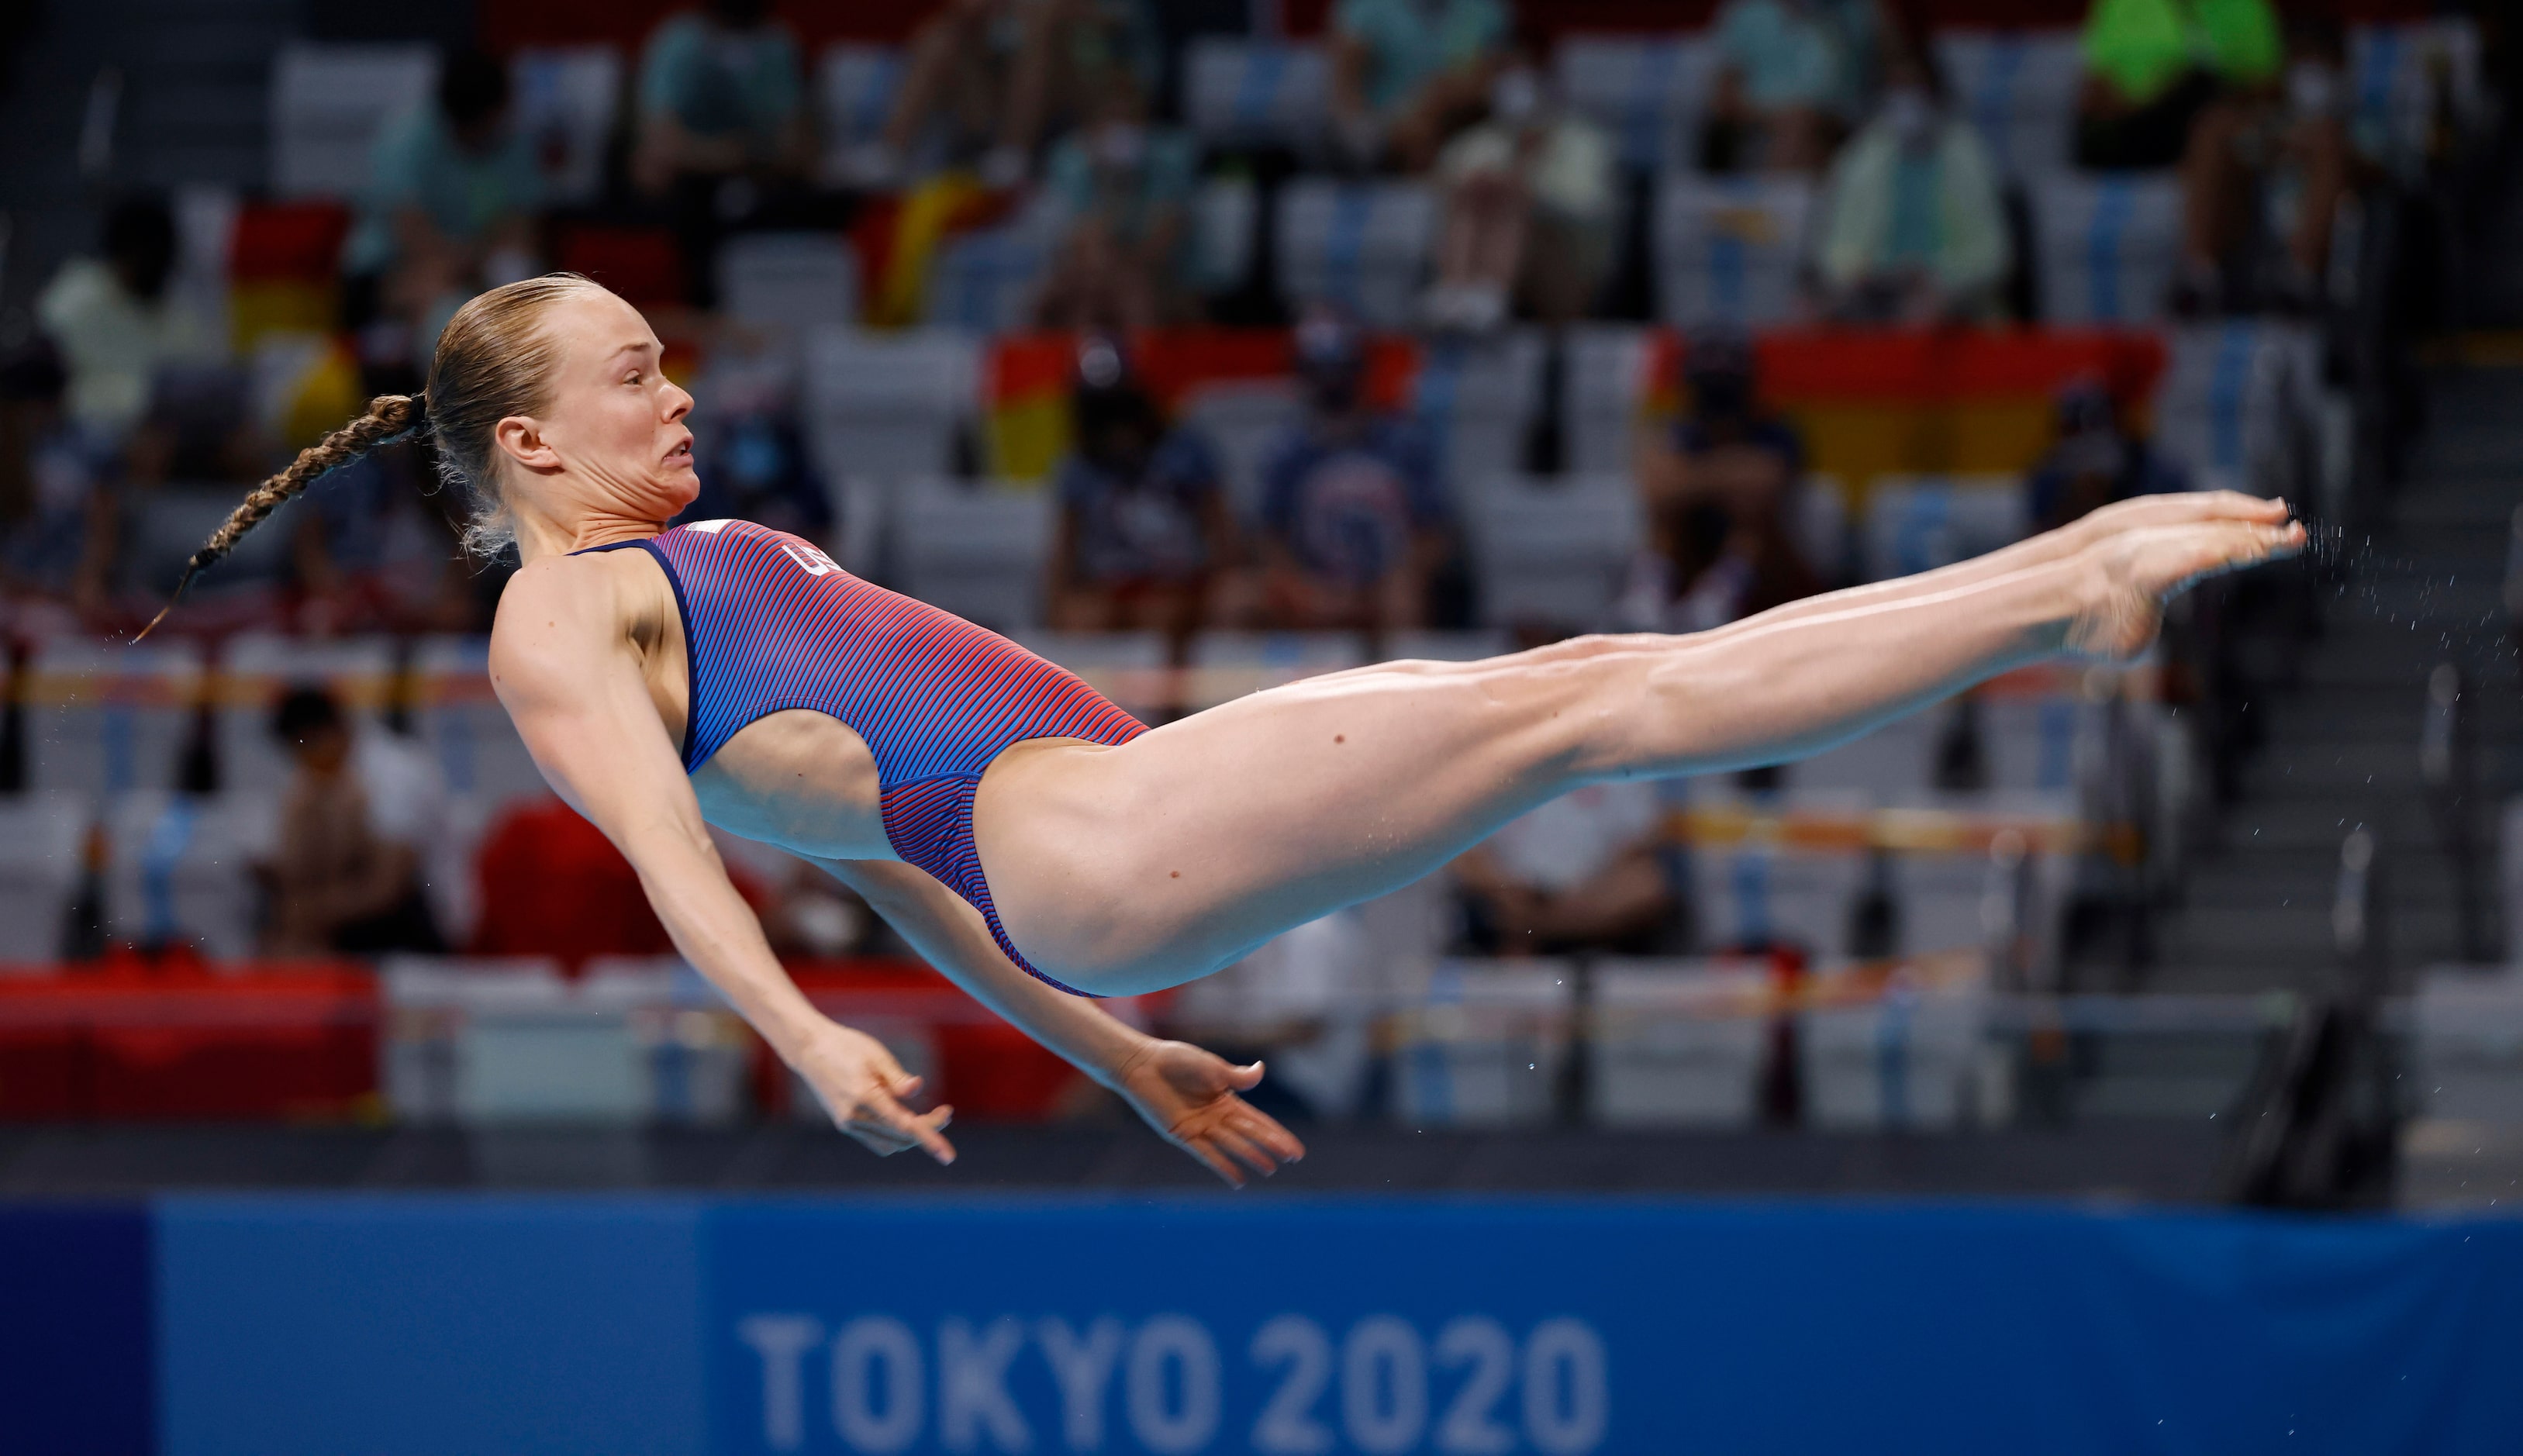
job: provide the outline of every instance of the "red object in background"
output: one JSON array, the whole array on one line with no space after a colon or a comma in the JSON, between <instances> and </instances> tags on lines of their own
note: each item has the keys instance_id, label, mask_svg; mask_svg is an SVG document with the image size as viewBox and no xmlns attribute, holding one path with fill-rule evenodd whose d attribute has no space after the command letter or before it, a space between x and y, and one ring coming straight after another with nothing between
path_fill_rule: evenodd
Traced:
<instances>
[{"instance_id":1,"label":"red object in background","mask_svg":"<svg viewBox=\"0 0 2523 1456\"><path fill-rule=\"evenodd\" d=\"M486 837L476 863L482 908L471 952L484 957L547 956L558 959L573 975L589 958L607 955L653 956L671 952L670 939L648 904L636 871L602 832L554 796L529 799L500 818Z\"/></svg>"},{"instance_id":2,"label":"red object in background","mask_svg":"<svg viewBox=\"0 0 2523 1456\"><path fill-rule=\"evenodd\" d=\"M90 967L0 974L0 1117L24 1120L147 1119L343 1119L370 1111L377 1089L376 1033L379 1004L374 977L357 966L324 963L231 966L215 971L189 960L149 963L125 956Z\"/></svg>"},{"instance_id":3,"label":"red object in background","mask_svg":"<svg viewBox=\"0 0 2523 1456\"><path fill-rule=\"evenodd\" d=\"M922 1104L952 1104L959 1120L1039 1122L1063 1112L1085 1079L1076 1069L1001 1019L929 966L911 961L855 961L791 963L788 967L792 979L818 1008L838 1020L882 1036L914 1028L928 1038L935 1058L931 1084L923 1091ZM768 1081L762 1089L765 1110L777 1109L785 1094L785 1076L765 1051Z\"/></svg>"},{"instance_id":4,"label":"red object in background","mask_svg":"<svg viewBox=\"0 0 2523 1456\"><path fill-rule=\"evenodd\" d=\"M2164 341L2154 332L2134 329L1860 330L1819 328L1763 331L1754 339L1761 394L1772 404L1875 402L1927 404L2012 396L2046 399L2071 379L2100 376L2124 404L2147 399L2165 364ZM1668 330L1658 334L1652 369L1661 391L1679 388L1689 340Z\"/></svg>"},{"instance_id":5,"label":"red object in background","mask_svg":"<svg viewBox=\"0 0 2523 1456\"><path fill-rule=\"evenodd\" d=\"M686 268L681 251L671 230L654 227L573 225L560 230L554 249L555 264L560 270L585 274L638 307L675 307L688 303Z\"/></svg>"},{"instance_id":6,"label":"red object in background","mask_svg":"<svg viewBox=\"0 0 2523 1456\"><path fill-rule=\"evenodd\" d=\"M331 202L250 203L239 208L231 237L228 267L230 280L241 283L288 281L324 284L338 275L342 247L352 219L346 207Z\"/></svg>"}]
</instances>

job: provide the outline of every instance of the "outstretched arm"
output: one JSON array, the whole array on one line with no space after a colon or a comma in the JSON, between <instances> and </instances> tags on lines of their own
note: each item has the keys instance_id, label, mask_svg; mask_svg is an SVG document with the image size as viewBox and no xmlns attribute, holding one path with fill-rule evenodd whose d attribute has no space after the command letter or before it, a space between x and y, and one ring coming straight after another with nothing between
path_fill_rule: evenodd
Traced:
<instances>
[{"instance_id":1,"label":"outstretched arm","mask_svg":"<svg viewBox=\"0 0 2523 1456\"><path fill-rule=\"evenodd\" d=\"M1000 951L977 912L924 871L900 862L816 860L819 865L849 886L900 932L924 958L996 1013L1127 1101L1156 1130L1238 1187L1252 1174L1267 1176L1305 1154L1302 1142L1236 1095L1259 1084L1263 1071L1260 1061L1239 1068L1197 1047L1151 1037L1104 1011L1093 1001L1061 992L1020 969Z\"/></svg>"},{"instance_id":2,"label":"outstretched arm","mask_svg":"<svg viewBox=\"0 0 2523 1456\"><path fill-rule=\"evenodd\" d=\"M494 685L547 781L625 854L679 953L714 984L786 1063L807 1078L842 1128L882 1153L917 1145L944 1163L954 1152L939 1131L952 1115L949 1107L915 1116L904 1104L920 1085L879 1042L823 1016L800 993L775 959L754 916L730 883L683 769L650 698L608 579L560 561L537 562L519 573L504 590L490 655Z\"/></svg>"}]
</instances>

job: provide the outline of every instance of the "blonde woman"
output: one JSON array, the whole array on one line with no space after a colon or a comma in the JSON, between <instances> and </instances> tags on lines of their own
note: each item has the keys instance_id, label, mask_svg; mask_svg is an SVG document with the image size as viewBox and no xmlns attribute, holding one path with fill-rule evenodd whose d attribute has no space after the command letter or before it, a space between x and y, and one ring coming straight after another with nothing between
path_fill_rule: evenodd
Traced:
<instances>
[{"instance_id":1,"label":"blonde woman","mask_svg":"<svg viewBox=\"0 0 2523 1456\"><path fill-rule=\"evenodd\" d=\"M813 1087L842 1127L881 1152L917 1146L948 1162L947 1108L911 1112L916 1084L875 1039L826 1018L786 979L711 846L709 824L806 856L857 890L933 963L1001 1014L1128 1100L1146 1119L1232 1183L1303 1155L1298 1140L1239 1099L1262 1073L1124 1026L1086 998L1152 991L1210 974L1283 930L1415 879L1535 805L1586 783L1726 770L1806 755L2014 666L2062 655L2124 658L2152 641L2164 600L2205 576L2295 552L2305 540L2280 503L2218 493L2128 502L1971 563L1795 603L1700 634L1590 637L1481 663L1391 663L1304 681L1148 730L1062 670L948 614L854 579L802 540L734 520L664 527L694 495L689 396L660 371L660 344L637 310L588 280L558 274L495 289L464 305L442 334L425 396L386 398L255 492L193 560L204 568L309 480L382 443L426 427L448 474L474 493L476 547L514 541L523 563L499 606L490 658L495 686L548 781L623 849L678 947Z\"/></svg>"}]
</instances>

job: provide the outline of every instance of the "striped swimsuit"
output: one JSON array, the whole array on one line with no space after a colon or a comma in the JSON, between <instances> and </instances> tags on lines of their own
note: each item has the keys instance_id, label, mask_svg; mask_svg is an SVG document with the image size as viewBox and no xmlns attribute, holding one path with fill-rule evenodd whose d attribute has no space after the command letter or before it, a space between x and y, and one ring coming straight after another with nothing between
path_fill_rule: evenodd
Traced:
<instances>
[{"instance_id":1,"label":"striped swimsuit","mask_svg":"<svg viewBox=\"0 0 2523 1456\"><path fill-rule=\"evenodd\" d=\"M973 838L973 805L980 775L1004 748L1023 739L1060 737L1119 745L1146 728L1067 671L953 615L856 579L800 538L739 521L719 520L673 528L654 538L592 549L644 548L657 558L674 589L684 627L690 677L683 763L694 772L739 730L763 716L788 709L818 710L847 725L866 742L879 769L882 824L900 859L926 870L979 911L994 940L1018 966L1057 987L1013 946L994 908Z\"/></svg>"}]
</instances>

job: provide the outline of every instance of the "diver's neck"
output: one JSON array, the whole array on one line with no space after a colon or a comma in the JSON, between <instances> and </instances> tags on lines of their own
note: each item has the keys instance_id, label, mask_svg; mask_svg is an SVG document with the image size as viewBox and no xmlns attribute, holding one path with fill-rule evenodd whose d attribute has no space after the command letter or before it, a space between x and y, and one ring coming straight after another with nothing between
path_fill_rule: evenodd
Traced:
<instances>
[{"instance_id":1,"label":"diver's neck","mask_svg":"<svg viewBox=\"0 0 2523 1456\"><path fill-rule=\"evenodd\" d=\"M548 555L563 555L656 536L665 529L665 523L606 513L592 513L563 522L524 510L516 514L516 534L521 565Z\"/></svg>"}]
</instances>

